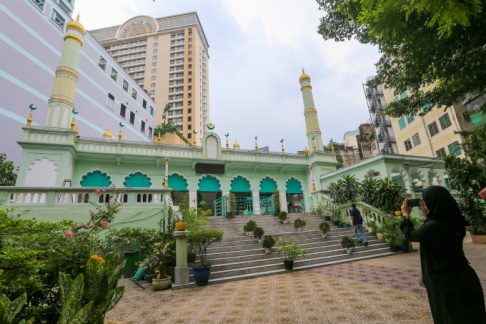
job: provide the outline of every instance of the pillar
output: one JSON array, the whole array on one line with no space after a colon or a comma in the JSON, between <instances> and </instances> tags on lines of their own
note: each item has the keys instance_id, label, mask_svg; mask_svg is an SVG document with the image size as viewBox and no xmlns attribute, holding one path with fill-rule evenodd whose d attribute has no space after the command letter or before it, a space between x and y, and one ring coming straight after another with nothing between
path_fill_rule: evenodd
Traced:
<instances>
[{"instance_id":1,"label":"pillar","mask_svg":"<svg viewBox=\"0 0 486 324\"><path fill-rule=\"evenodd\" d=\"M174 234L176 241L176 266L174 270L174 282L176 285L189 284L189 269L187 265L187 251L188 247L187 240L187 235L188 231L175 231Z\"/></svg>"}]
</instances>

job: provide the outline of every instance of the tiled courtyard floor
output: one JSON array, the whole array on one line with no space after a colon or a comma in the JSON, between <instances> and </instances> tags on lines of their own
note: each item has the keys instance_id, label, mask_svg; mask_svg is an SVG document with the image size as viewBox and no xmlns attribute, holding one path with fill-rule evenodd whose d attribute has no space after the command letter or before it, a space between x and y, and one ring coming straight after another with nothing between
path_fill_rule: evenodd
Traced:
<instances>
[{"instance_id":1,"label":"tiled courtyard floor","mask_svg":"<svg viewBox=\"0 0 486 324\"><path fill-rule=\"evenodd\" d=\"M116 307L106 315L106 323L304 323L432 323L425 289L419 285L420 271L419 252L412 252L388 257L343 264L252 279L180 290L153 291L149 285L145 291L124 278L121 282L127 288L124 296ZM486 288L486 245L471 243L470 237L466 237L464 244L466 255L481 279L483 288Z\"/></svg>"}]
</instances>

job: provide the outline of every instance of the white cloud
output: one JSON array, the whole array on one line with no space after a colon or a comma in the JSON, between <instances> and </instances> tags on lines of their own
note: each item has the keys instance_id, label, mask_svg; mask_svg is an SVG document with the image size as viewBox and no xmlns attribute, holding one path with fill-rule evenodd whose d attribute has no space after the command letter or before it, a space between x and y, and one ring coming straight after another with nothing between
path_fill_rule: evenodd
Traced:
<instances>
[{"instance_id":1,"label":"white cloud","mask_svg":"<svg viewBox=\"0 0 486 324\"><path fill-rule=\"evenodd\" d=\"M377 49L362 45L354 41L339 43L324 41L317 31L322 12L314 0L247 0L243 1L223 0L171 0L140 1L130 0L83 0L76 3L75 14L81 11L81 21L88 30L121 24L135 15L149 15L156 18L193 11L197 11L210 46L209 53L211 121L216 125L215 131L223 137L224 133L229 132L231 146L236 138L244 149L254 149L254 137L258 136L260 146L269 145L272 151L280 151L280 138L285 140L284 144L287 152L295 152L307 146L303 104L298 80L303 66L312 79L313 93L324 141L331 139L341 141L345 132L355 129L369 118L361 84L370 75L374 74L374 64L378 58Z\"/></svg>"}]
</instances>

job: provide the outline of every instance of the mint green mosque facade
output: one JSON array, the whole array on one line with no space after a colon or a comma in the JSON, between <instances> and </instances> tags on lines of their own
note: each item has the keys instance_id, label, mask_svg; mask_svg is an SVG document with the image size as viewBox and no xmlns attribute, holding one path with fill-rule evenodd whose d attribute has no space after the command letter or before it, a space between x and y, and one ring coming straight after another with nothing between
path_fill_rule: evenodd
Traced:
<instances>
[{"instance_id":1,"label":"mint green mosque facade","mask_svg":"<svg viewBox=\"0 0 486 324\"><path fill-rule=\"evenodd\" d=\"M115 189L123 189L121 199L124 207L113 226L133 226L156 227L164 216L168 204L176 204L184 195L188 194L190 205L195 207L203 200L216 216L225 216L227 206L224 197L233 192L237 199L237 215L260 215L274 212L270 197L274 191L278 191L282 210L299 213L313 210L315 204L330 184L345 174L354 174L358 181L368 177L394 177L413 195L413 190L419 182L423 186L434 184L445 185L446 178L441 161L436 159L394 155L381 155L336 171L337 162L335 153L324 151L309 75L303 72L299 80L303 98L304 112L309 150L301 154L286 153L282 143L282 152L260 152L257 142L254 149L248 150L228 146L228 140L224 143L215 130L215 125L210 124L200 146L163 145L155 143L123 141L123 123L120 123L117 138L113 138L109 130L100 138L85 138L77 131L76 120L77 111L74 103L79 52L83 44L84 27L76 20L67 25L63 54L49 102L49 110L44 126L31 126L35 113L31 114L24 129L24 135L18 142L23 150L16 187L2 188L0 193L8 206L15 206L22 210L30 210L37 219L53 221L65 219L75 219L81 221L89 218L90 200L103 202L103 194L100 199L93 193L96 188L106 189L106 195Z\"/></svg>"}]
</instances>

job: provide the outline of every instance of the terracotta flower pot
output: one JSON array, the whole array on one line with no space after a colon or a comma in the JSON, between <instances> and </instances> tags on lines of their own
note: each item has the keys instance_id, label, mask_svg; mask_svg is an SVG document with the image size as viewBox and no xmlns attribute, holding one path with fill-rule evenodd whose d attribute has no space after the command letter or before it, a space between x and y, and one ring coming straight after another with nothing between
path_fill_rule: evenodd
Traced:
<instances>
[{"instance_id":1,"label":"terracotta flower pot","mask_svg":"<svg viewBox=\"0 0 486 324\"><path fill-rule=\"evenodd\" d=\"M177 231L185 231L187 228L187 224L188 226L187 222L176 222L175 226Z\"/></svg>"},{"instance_id":2,"label":"terracotta flower pot","mask_svg":"<svg viewBox=\"0 0 486 324\"><path fill-rule=\"evenodd\" d=\"M476 235L472 234L471 237L473 243L477 243L486 244L486 235Z\"/></svg>"}]
</instances>

